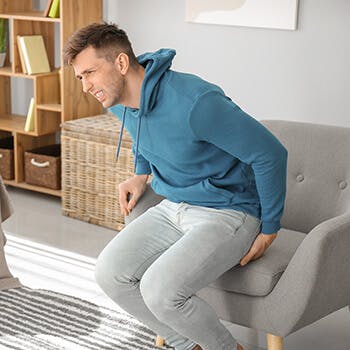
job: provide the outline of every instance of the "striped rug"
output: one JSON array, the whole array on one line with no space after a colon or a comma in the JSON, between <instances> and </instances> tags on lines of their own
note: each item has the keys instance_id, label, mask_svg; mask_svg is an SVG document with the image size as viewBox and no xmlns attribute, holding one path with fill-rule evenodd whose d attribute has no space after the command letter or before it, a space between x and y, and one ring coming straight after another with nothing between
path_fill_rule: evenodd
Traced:
<instances>
[{"instance_id":1,"label":"striped rug","mask_svg":"<svg viewBox=\"0 0 350 350\"><path fill-rule=\"evenodd\" d=\"M47 290L22 288L0 291L0 349L31 350L43 349L48 350L115 350L119 349L148 350L159 349L154 346L155 334L139 322L127 314L112 310L81 299Z\"/></svg>"}]
</instances>

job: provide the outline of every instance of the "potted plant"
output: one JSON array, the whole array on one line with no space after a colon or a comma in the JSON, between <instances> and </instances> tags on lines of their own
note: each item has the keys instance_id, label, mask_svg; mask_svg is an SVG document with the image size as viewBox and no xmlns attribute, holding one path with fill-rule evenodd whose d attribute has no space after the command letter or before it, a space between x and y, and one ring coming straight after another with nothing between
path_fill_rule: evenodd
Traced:
<instances>
[{"instance_id":1,"label":"potted plant","mask_svg":"<svg viewBox=\"0 0 350 350\"><path fill-rule=\"evenodd\" d=\"M0 67L3 67L5 62L7 47L7 28L8 28L7 24L7 20L5 19L0 18Z\"/></svg>"}]
</instances>

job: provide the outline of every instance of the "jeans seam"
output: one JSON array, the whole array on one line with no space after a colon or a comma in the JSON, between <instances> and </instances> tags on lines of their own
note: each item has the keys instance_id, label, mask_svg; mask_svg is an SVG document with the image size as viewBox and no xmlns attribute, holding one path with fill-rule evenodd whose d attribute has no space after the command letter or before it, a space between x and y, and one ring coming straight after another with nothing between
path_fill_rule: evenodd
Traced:
<instances>
[{"instance_id":1,"label":"jeans seam","mask_svg":"<svg viewBox=\"0 0 350 350\"><path fill-rule=\"evenodd\" d=\"M164 252L168 249L170 248L168 246L167 248L160 250L156 252L150 256L141 264L140 265L134 272L133 275L136 275L139 271L147 262L153 258L155 257L153 256L159 255L159 254Z\"/></svg>"}]
</instances>

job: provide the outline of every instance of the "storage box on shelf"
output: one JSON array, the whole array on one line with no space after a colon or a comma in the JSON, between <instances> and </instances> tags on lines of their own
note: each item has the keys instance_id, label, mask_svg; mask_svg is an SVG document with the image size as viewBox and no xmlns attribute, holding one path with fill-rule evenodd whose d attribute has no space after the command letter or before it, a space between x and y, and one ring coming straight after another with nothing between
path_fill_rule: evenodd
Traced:
<instances>
[{"instance_id":1,"label":"storage box on shelf","mask_svg":"<svg viewBox=\"0 0 350 350\"><path fill-rule=\"evenodd\" d=\"M133 157L131 148L132 144L131 139L125 131L118 161L116 163L116 152L120 129L120 122L115 116L101 115L65 122L62 127L61 143L62 147L62 210L65 215L103 226L118 230L123 229L124 219L120 212L118 196L118 184L133 175Z\"/></svg>"},{"instance_id":2,"label":"storage box on shelf","mask_svg":"<svg viewBox=\"0 0 350 350\"><path fill-rule=\"evenodd\" d=\"M57 190L61 189L61 151L60 144L54 144L27 151L25 153L25 182L29 184L34 185L40 186Z\"/></svg>"},{"instance_id":3,"label":"storage box on shelf","mask_svg":"<svg viewBox=\"0 0 350 350\"><path fill-rule=\"evenodd\" d=\"M12 180L14 177L14 162L13 141L13 137L11 136L6 136L8 137L0 138L0 174L3 179L8 180Z\"/></svg>"},{"instance_id":4,"label":"storage box on shelf","mask_svg":"<svg viewBox=\"0 0 350 350\"><path fill-rule=\"evenodd\" d=\"M60 18L49 18L43 16L43 11L36 11L33 6L34 0L13 0L9 1L0 1L0 18L6 18L10 27L9 48L11 55L7 55L5 66L0 69L0 131L6 131L12 133L14 140L14 180L5 180L6 184L60 196L62 191L49 189L42 186L26 184L24 176L24 153L29 150L55 143L61 124L65 121L101 113L102 107L93 97L83 93L80 84L74 77L73 68L63 66L62 58L56 59L58 64L61 68L55 68L55 47L62 48L71 34L79 28L93 22L100 22L102 18L102 0L60 0ZM52 72L29 75L23 72L18 45L17 36L26 36L29 35L42 35L50 66ZM33 85L35 105L34 116L34 130L28 132L24 131L26 116L17 114L12 111L11 105L13 100L22 101L22 96L13 96L13 77L17 79L29 79ZM61 27L56 31L55 26ZM8 57L11 56L11 63ZM55 36L55 32L60 34Z\"/></svg>"}]
</instances>

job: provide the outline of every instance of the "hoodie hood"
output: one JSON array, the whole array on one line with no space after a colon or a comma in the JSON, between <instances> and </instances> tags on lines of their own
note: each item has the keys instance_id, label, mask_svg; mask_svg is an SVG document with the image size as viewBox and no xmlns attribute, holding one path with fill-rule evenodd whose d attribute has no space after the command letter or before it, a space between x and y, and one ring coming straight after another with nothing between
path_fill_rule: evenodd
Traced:
<instances>
[{"instance_id":1,"label":"hoodie hood","mask_svg":"<svg viewBox=\"0 0 350 350\"><path fill-rule=\"evenodd\" d=\"M137 57L138 61L145 69L145 74L144 79L142 84L141 93L140 106L138 115L141 117L149 111L154 107L159 87L159 82L164 73L171 67L172 61L175 55L176 55L176 51L172 49L161 49L155 52L143 54Z\"/></svg>"},{"instance_id":2,"label":"hoodie hood","mask_svg":"<svg viewBox=\"0 0 350 350\"><path fill-rule=\"evenodd\" d=\"M146 53L137 57L138 62L145 68L145 73L141 89L140 107L136 116L138 119L137 131L135 149L135 163L134 168L136 172L137 164L140 131L141 127L141 120L144 115L151 111L155 104L158 92L160 80L164 73L171 67L172 61L177 52L172 49L161 49L155 52ZM121 147L121 144L125 122L127 108L123 107L122 122L116 155L116 159L118 160Z\"/></svg>"}]
</instances>

